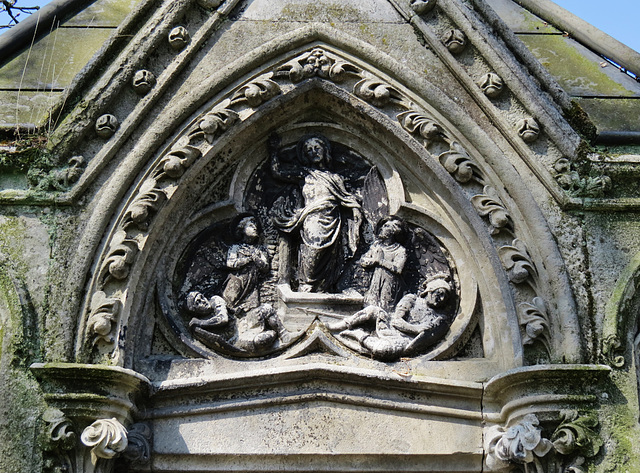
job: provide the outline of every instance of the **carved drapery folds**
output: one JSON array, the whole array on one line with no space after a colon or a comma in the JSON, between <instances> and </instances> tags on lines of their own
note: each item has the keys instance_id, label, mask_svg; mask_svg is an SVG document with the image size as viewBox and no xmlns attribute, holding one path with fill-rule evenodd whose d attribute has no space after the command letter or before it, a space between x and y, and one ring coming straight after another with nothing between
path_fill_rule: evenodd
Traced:
<instances>
[{"instance_id":1,"label":"carved drapery folds","mask_svg":"<svg viewBox=\"0 0 640 473\"><path fill-rule=\"evenodd\" d=\"M428 225L415 221L405 221L407 241L376 235L378 221L397 212L398 207L372 212L365 202L389 201L384 185L374 189L372 182L385 182L376 171L376 164L354 150L319 135L313 145L300 134L282 146L271 146L271 164L255 168L253 189L271 189L280 194L260 202L249 186L235 208L253 215L260 232L254 244L234 242L229 227L232 221L221 219L216 241L209 240L220 261L229 260L232 245L266 246L266 270L233 268L226 262L220 262L208 286L169 296L174 300L160 303L180 337L196 340L196 352L246 358L276 354L302 339L309 323L290 323L286 314L290 304L301 305L299 293L326 294L303 309L308 318L354 317L374 300L373 306L383 309L386 315L366 315L342 328L332 327L328 320L319 324L356 352L382 360L427 354L429 346L436 346L456 319L461 302L459 276L445 246L430 235ZM487 222L489 232L502 246L498 251L516 291L527 280L530 288L519 297L523 343L541 340L550 356L554 356L553 317L542 317L525 305L542 297L536 266L524 247L518 227L506 203L479 162L432 113L420 108L398 87L333 52L319 47L314 47L237 87L196 117L149 168L116 223L101 258L100 271L92 283L91 304L87 304L83 337L78 346L80 359L120 358L126 332L125 321L130 273L146 243L155 218L171 200L187 171L226 135L275 98L292 92L298 83L308 80L327 80L396 119L401 129L409 134L462 186L477 214ZM391 335L420 336L400 321L417 317L419 311L445 323L425 323L427 342L418 349L409 342L394 340L394 348L381 353L367 346L385 330L376 325L389 325ZM243 321L224 281L235 279L237 299L257 290L259 303L244 312L256 311L253 322ZM405 301L405 315L396 314L396 306L404 296L413 295L420 304L427 298L427 287L437 287L446 303L428 305L412 314L412 303ZM186 307L188 292L199 292L204 301L200 309ZM296 156L302 146L325 148L310 152L309 163ZM380 294L374 298L361 281L371 279ZM441 248L434 253L422 248L419 235L427 235L428 248ZM394 253L406 252L406 267L400 268ZM254 335L246 339L247 328L243 325L253 325ZM420 254L431 255L431 263L420 262ZM374 264L361 264L370 251ZM331 162L332 146L336 146L337 162ZM320 269L330 261L334 272ZM274 155L281 155L280 164L273 164ZM336 314L330 304L342 305ZM255 276L239 275L242 271L252 272ZM506 235L514 243L504 245ZM225 300L223 310L218 298ZM259 175L266 176L258 185Z\"/></svg>"},{"instance_id":2,"label":"carved drapery folds","mask_svg":"<svg viewBox=\"0 0 640 473\"><path fill-rule=\"evenodd\" d=\"M171 327L176 327L181 341L193 337L192 349L210 356L217 353L232 357L252 358L279 353L298 342L314 321L354 352L385 361L395 361L402 356L422 356L442 340L457 317L460 305L460 285L455 266L447 256L447 252L428 230L391 214L386 186L377 169L354 151L319 134L310 134L291 144L281 145L279 137L271 136L268 157L255 171L247 184L243 198L245 212L213 224L192 238L177 265L172 289L159 281L160 306Z\"/></svg>"}]
</instances>

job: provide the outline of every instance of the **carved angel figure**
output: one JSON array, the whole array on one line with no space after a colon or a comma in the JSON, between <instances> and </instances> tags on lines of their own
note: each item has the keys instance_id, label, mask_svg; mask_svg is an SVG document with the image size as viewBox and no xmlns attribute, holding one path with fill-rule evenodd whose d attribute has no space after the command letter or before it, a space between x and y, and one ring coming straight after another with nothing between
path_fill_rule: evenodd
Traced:
<instances>
[{"instance_id":1,"label":"carved angel figure","mask_svg":"<svg viewBox=\"0 0 640 473\"><path fill-rule=\"evenodd\" d=\"M327 326L330 331L339 332L338 336L347 343L351 340L355 341L365 352L382 361L392 361L404 356L413 356L422 353L445 334L449 326L446 315L438 310L446 304L452 292L452 288L446 275L437 274L423 283L419 293L405 295L401 300L392 314L376 306L368 306L354 315Z\"/></svg>"},{"instance_id":2,"label":"carved angel figure","mask_svg":"<svg viewBox=\"0 0 640 473\"><path fill-rule=\"evenodd\" d=\"M407 250L401 243L405 241L408 230L404 221L397 217L389 217L381 219L377 226L376 239L362 259L360 264L366 269L373 269L372 279L364 298L364 306L377 306L386 311L392 311L401 295L402 285L401 277L407 258Z\"/></svg>"},{"instance_id":3,"label":"carved angel figure","mask_svg":"<svg viewBox=\"0 0 640 473\"><path fill-rule=\"evenodd\" d=\"M269 262L266 250L257 244L259 239L259 232L257 222L253 216L246 214L242 214L236 218L234 229L234 236L238 242L230 247L227 256L226 264L230 272L224 284L223 297L228 307L235 312L246 313L260 305L258 281L260 277L269 270Z\"/></svg>"},{"instance_id":4,"label":"carved angel figure","mask_svg":"<svg viewBox=\"0 0 640 473\"><path fill-rule=\"evenodd\" d=\"M195 336L207 345L219 349L224 352L241 356L259 355L291 341L291 334L284 326L272 306L268 304L260 304L259 279L269 269L269 262L266 250L257 244L260 237L258 226L254 216L247 214L240 214L234 221L232 226L237 243L231 246L227 254L226 264L230 272L223 285L222 296L215 295L209 299L197 291L190 292L187 297L187 309L195 314L209 316L205 319L192 318L189 325Z\"/></svg>"},{"instance_id":5,"label":"carved angel figure","mask_svg":"<svg viewBox=\"0 0 640 473\"><path fill-rule=\"evenodd\" d=\"M297 145L297 165L285 167L280 161L277 150L277 139L272 139L271 170L274 177L279 180L296 184L299 188L302 198L302 203L280 200L274 204L273 219L275 226L283 232L299 236L298 272L299 292L330 292L340 276L343 260L352 256L356 252L359 240L362 217L360 205L354 194L348 191L341 175L331 171L332 159L330 142L322 135L309 135L302 138ZM343 245L343 235L346 240Z\"/></svg>"}]
</instances>

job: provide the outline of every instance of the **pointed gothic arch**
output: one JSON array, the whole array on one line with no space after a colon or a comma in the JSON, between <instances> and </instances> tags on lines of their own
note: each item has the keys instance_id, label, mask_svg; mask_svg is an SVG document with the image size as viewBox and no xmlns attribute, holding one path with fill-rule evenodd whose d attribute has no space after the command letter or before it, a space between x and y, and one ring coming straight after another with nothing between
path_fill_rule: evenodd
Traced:
<instances>
[{"instance_id":1,"label":"pointed gothic arch","mask_svg":"<svg viewBox=\"0 0 640 473\"><path fill-rule=\"evenodd\" d=\"M344 43L344 37L330 42L328 33L308 30L297 33L296 40L266 57L261 59L262 51L251 54L237 70L243 72L243 83L228 76L226 82L194 92L187 102L202 105L173 138L170 145L148 162L123 201L117 204L118 212L105 236L103 250L96 259L76 342L76 356L79 361L99 361L106 356L119 365L132 366L133 347L141 341L130 333L143 331L140 309L149 290L149 275L154 273L162 248L162 236L171 215L178 215L196 201L188 196L195 186L212 185L218 182L201 176L206 169L219 172L226 166L241 160L248 143L263 145L270 132L287 127L295 114L314 113L313 101L339 104L342 113L330 121L305 126L331 132L330 138L363 145L349 125L376 137L373 142L393 152L370 163L385 167L388 179L400 166L411 178L415 197L435 186L445 197L440 197L439 212L460 222L451 237L461 249L467 228L475 240L468 248L483 248L478 256L491 271L486 281L479 281L486 276L477 267L472 278L479 282L482 301L496 300L486 307L503 307L496 313L482 312L494 321L483 327L486 335L494 331L491 346L500 346L498 359L521 364L523 343L538 341L551 360L580 360L579 335L573 302L561 259L538 209L531 205L532 199L496 146L457 106L420 80L415 91L387 73L402 68L383 57L359 59L332 43ZM319 51L328 62L304 69L314 51ZM499 316L507 317L508 325L499 325ZM383 70L371 65L387 61ZM416 170L427 171L421 177Z\"/></svg>"}]
</instances>

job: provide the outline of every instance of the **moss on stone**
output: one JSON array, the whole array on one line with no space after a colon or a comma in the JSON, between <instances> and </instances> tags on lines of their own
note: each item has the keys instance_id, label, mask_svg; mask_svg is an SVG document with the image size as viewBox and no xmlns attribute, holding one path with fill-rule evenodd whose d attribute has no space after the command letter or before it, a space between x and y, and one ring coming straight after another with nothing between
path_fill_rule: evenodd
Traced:
<instances>
[{"instance_id":1,"label":"moss on stone","mask_svg":"<svg viewBox=\"0 0 640 473\"><path fill-rule=\"evenodd\" d=\"M347 7L337 2L332 5L315 5L311 4L299 5L287 5L282 10L282 17L298 20L309 21L324 21L333 18L339 18L343 20L346 18L356 19L361 15L359 11L352 7Z\"/></svg>"},{"instance_id":2,"label":"moss on stone","mask_svg":"<svg viewBox=\"0 0 640 473\"><path fill-rule=\"evenodd\" d=\"M44 170L50 170L56 163L52 155L46 150L47 138L42 135L31 135L25 138L9 142L8 145L16 150L12 152L4 151L0 152L0 172L15 171L27 172L31 169L36 168Z\"/></svg>"},{"instance_id":3,"label":"moss on stone","mask_svg":"<svg viewBox=\"0 0 640 473\"><path fill-rule=\"evenodd\" d=\"M606 95L633 96L635 92L626 88L607 74L598 62L587 56L590 52L571 40L560 35L519 35L519 37L549 72L567 92L573 95L585 94L594 95Z\"/></svg>"},{"instance_id":4,"label":"moss on stone","mask_svg":"<svg viewBox=\"0 0 640 473\"><path fill-rule=\"evenodd\" d=\"M565 117L571 126L582 136L591 143L593 143L597 136L597 128L593 123L586 112L582 108L579 103L574 100L571 103L571 109L565 112Z\"/></svg>"},{"instance_id":5,"label":"moss on stone","mask_svg":"<svg viewBox=\"0 0 640 473\"><path fill-rule=\"evenodd\" d=\"M3 402L0 406L0 424L4 425L0 432L0 471L39 471L41 459L40 448L37 439L40 428L39 419L45 405L39 386L27 368L34 359L34 349L33 344L37 337L28 337L23 306L16 290L16 273L23 273L25 269L21 256L21 244L25 229L17 217L5 219L0 226L0 258L5 259L0 266L0 375L3 380L11 380L0 385L0 398Z\"/></svg>"}]
</instances>

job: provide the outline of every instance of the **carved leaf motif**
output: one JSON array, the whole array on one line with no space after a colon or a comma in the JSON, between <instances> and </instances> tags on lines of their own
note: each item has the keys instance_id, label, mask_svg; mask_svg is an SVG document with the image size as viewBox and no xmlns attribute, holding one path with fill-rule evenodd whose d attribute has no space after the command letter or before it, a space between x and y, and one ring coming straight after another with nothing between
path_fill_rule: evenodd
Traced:
<instances>
[{"instance_id":1,"label":"carved leaf motif","mask_svg":"<svg viewBox=\"0 0 640 473\"><path fill-rule=\"evenodd\" d=\"M446 136L444 129L432 119L416 111L408 111L398 114L397 118L403 128L413 134L417 134L426 140L425 146L428 146L431 141L444 141Z\"/></svg>"},{"instance_id":2,"label":"carved leaf motif","mask_svg":"<svg viewBox=\"0 0 640 473\"><path fill-rule=\"evenodd\" d=\"M266 78L256 80L241 88L235 93L232 99L232 103L237 101L244 100L252 107L256 107L276 96L282 92L278 84L271 80Z\"/></svg>"},{"instance_id":3,"label":"carved leaf motif","mask_svg":"<svg viewBox=\"0 0 640 473\"><path fill-rule=\"evenodd\" d=\"M583 467L583 466L585 462L585 458L583 457L577 457L577 458L573 460L573 461L564 471L564 473L586 473L587 471L586 467Z\"/></svg>"},{"instance_id":4,"label":"carved leaf motif","mask_svg":"<svg viewBox=\"0 0 640 473\"><path fill-rule=\"evenodd\" d=\"M127 431L123 425L115 418L98 420L83 430L81 437L82 443L88 447L91 447L91 454L94 465L99 458L110 459L125 451L128 444Z\"/></svg>"},{"instance_id":5,"label":"carved leaf motif","mask_svg":"<svg viewBox=\"0 0 640 473\"><path fill-rule=\"evenodd\" d=\"M363 79L354 86L354 91L355 95L372 104L379 107L386 105L391 99L400 100L401 96L397 90L385 83L378 80Z\"/></svg>"},{"instance_id":6,"label":"carved leaf motif","mask_svg":"<svg viewBox=\"0 0 640 473\"><path fill-rule=\"evenodd\" d=\"M104 286L108 278L111 277L120 280L128 278L130 266L133 262L138 251L137 241L129 238L125 230L119 230L114 236L110 244L110 250L108 255L101 267L100 276L101 285Z\"/></svg>"},{"instance_id":7,"label":"carved leaf motif","mask_svg":"<svg viewBox=\"0 0 640 473\"><path fill-rule=\"evenodd\" d=\"M490 470L501 470L509 467L511 463L528 464L536 462L538 457L544 457L554 445L549 440L542 438L542 434L537 417L533 414L528 414L518 423L508 428L497 426L489 428L485 439L485 448L487 452L486 463Z\"/></svg>"},{"instance_id":8,"label":"carved leaf motif","mask_svg":"<svg viewBox=\"0 0 640 473\"><path fill-rule=\"evenodd\" d=\"M334 64L330 67L329 72L327 78L335 82L340 82L345 79L348 74L358 74L362 71L359 68L343 60L337 59Z\"/></svg>"},{"instance_id":9,"label":"carved leaf motif","mask_svg":"<svg viewBox=\"0 0 640 473\"><path fill-rule=\"evenodd\" d=\"M236 122L240 119L237 112L228 108L231 103L230 99L226 99L213 109L205 114L202 118L199 119L196 125L189 134L190 139L202 137L211 145L217 137L232 126Z\"/></svg>"},{"instance_id":10,"label":"carved leaf motif","mask_svg":"<svg viewBox=\"0 0 640 473\"><path fill-rule=\"evenodd\" d=\"M501 201L495 189L489 186L485 186L483 190L485 194L479 194L472 197L471 201L481 217L487 217L491 226L490 230L492 235L496 235L504 228L512 228L513 224L510 216Z\"/></svg>"},{"instance_id":11,"label":"carved leaf motif","mask_svg":"<svg viewBox=\"0 0 640 473\"><path fill-rule=\"evenodd\" d=\"M613 367L620 368L625 365L625 359L623 354L620 354L621 350L621 343L618 337L614 335L609 335L603 340L602 345L602 353L606 361L609 365Z\"/></svg>"},{"instance_id":12,"label":"carved leaf motif","mask_svg":"<svg viewBox=\"0 0 640 473\"><path fill-rule=\"evenodd\" d=\"M176 147L170 151L168 155L164 157L160 164L163 171L171 178L180 178L187 168L191 166L196 159L200 157L201 151L197 148L186 143L185 145Z\"/></svg>"},{"instance_id":13,"label":"carved leaf motif","mask_svg":"<svg viewBox=\"0 0 640 473\"><path fill-rule=\"evenodd\" d=\"M134 463L141 464L147 463L150 459L151 451L151 447L150 443L152 434L148 425L143 423L139 423L131 426L128 430L128 445L123 454L125 458Z\"/></svg>"},{"instance_id":14,"label":"carved leaf motif","mask_svg":"<svg viewBox=\"0 0 640 473\"><path fill-rule=\"evenodd\" d=\"M311 51L303 54L294 60L280 68L279 71L287 73L291 82L296 83L315 76L331 80L335 82L339 82L345 78L348 74L358 74L361 72L359 68L352 64L338 58L330 56L322 48L315 48Z\"/></svg>"},{"instance_id":15,"label":"carved leaf motif","mask_svg":"<svg viewBox=\"0 0 640 473\"><path fill-rule=\"evenodd\" d=\"M479 180L482 180L482 175L477 166L472 161L464 149L457 142L452 142L450 145L450 150L441 154L439 159L444 168L453 176L455 180L461 183L466 183L475 177Z\"/></svg>"},{"instance_id":16,"label":"carved leaf motif","mask_svg":"<svg viewBox=\"0 0 640 473\"><path fill-rule=\"evenodd\" d=\"M602 440L596 433L594 429L598 428L599 423L595 414L591 413L581 416L574 410L561 411L562 421L552 436L551 440L557 452L563 455L568 455L577 451L583 456L589 458L596 456L603 444Z\"/></svg>"},{"instance_id":17,"label":"carved leaf motif","mask_svg":"<svg viewBox=\"0 0 640 473\"><path fill-rule=\"evenodd\" d=\"M114 324L118 319L121 303L119 299L107 297L104 292L99 291L93 294L91 305L91 312L88 321L88 328L89 334L92 338L94 344L101 339L109 343L113 342L113 338L112 333Z\"/></svg>"},{"instance_id":18,"label":"carved leaf motif","mask_svg":"<svg viewBox=\"0 0 640 473\"><path fill-rule=\"evenodd\" d=\"M52 408L48 408L43 415L43 420L47 425L46 429L48 446L50 450L56 449L65 450L69 450L75 447L77 439L74 426L70 420L66 417L62 411Z\"/></svg>"},{"instance_id":19,"label":"carved leaf motif","mask_svg":"<svg viewBox=\"0 0 640 473\"><path fill-rule=\"evenodd\" d=\"M157 180L150 178L145 181L142 185L135 200L131 203L125 214L124 219L123 227L127 229L130 224L134 224L143 230L147 228L147 221L152 211L155 212L162 204L166 199L166 194L161 190L157 188Z\"/></svg>"},{"instance_id":20,"label":"carved leaf motif","mask_svg":"<svg viewBox=\"0 0 640 473\"><path fill-rule=\"evenodd\" d=\"M499 248L498 252L505 268L508 272L510 281L517 284L523 283L531 278L534 283L538 276L537 271L529 255L526 245L520 239L514 239L511 246L504 246Z\"/></svg>"},{"instance_id":21,"label":"carved leaf motif","mask_svg":"<svg viewBox=\"0 0 640 473\"><path fill-rule=\"evenodd\" d=\"M553 165L556 172L556 180L561 187L575 197L602 197L612 188L612 182L609 176L604 175L596 176L581 177L578 171L575 170L573 165L569 159L565 158L561 158Z\"/></svg>"},{"instance_id":22,"label":"carved leaf motif","mask_svg":"<svg viewBox=\"0 0 640 473\"><path fill-rule=\"evenodd\" d=\"M545 304L543 299L539 297L535 297L531 303L523 303L519 305L520 324L524 329L523 344L526 345L532 344L534 341L539 340L543 343L548 353L550 353L549 328L550 326Z\"/></svg>"},{"instance_id":23,"label":"carved leaf motif","mask_svg":"<svg viewBox=\"0 0 640 473\"><path fill-rule=\"evenodd\" d=\"M430 12L436 6L437 0L411 0L411 8L419 15Z\"/></svg>"}]
</instances>

